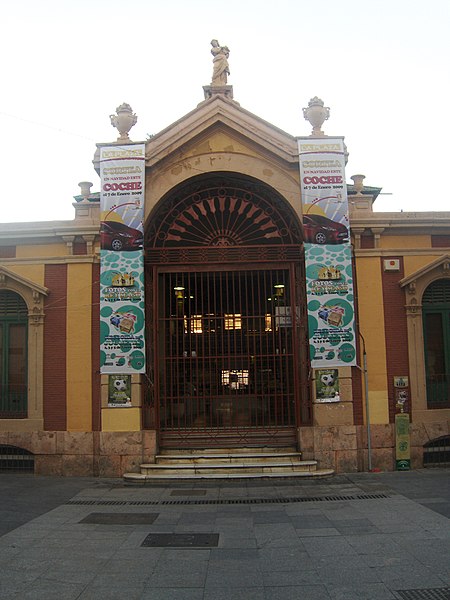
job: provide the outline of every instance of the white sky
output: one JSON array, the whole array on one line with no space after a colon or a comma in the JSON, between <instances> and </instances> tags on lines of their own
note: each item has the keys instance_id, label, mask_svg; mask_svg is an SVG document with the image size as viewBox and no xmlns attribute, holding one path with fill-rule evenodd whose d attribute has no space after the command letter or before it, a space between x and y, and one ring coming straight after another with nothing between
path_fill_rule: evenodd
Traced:
<instances>
[{"instance_id":1,"label":"white sky","mask_svg":"<svg viewBox=\"0 0 450 600\"><path fill-rule=\"evenodd\" d=\"M231 51L229 59L234 96L241 106L293 135L309 135L311 129L301 113L311 97L318 95L332 111L324 127L326 135L344 135L350 156L346 171L348 182L353 174L364 173L366 185L384 188L374 210L450 210L448 191L450 115L449 58L450 0L263 0L126 0L2 0L0 127L3 142L0 148L2 222L65 219L73 219L73 196L79 193L78 181L93 181L93 191L99 190L99 178L91 166L96 142L112 142L118 137L108 118L122 102L130 103L139 120L130 135L134 141L146 139L196 107L203 99L202 86L210 83L212 71L210 40L216 38Z\"/></svg>"}]
</instances>

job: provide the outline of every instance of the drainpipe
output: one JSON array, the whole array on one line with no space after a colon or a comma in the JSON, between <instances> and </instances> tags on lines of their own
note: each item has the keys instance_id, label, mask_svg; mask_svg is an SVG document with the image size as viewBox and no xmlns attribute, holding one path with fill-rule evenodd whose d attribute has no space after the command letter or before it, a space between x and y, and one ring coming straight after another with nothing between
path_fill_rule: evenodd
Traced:
<instances>
[{"instance_id":1,"label":"drainpipe","mask_svg":"<svg viewBox=\"0 0 450 600\"><path fill-rule=\"evenodd\" d=\"M371 442L370 415L369 404L368 381L367 358L366 350L365 345L365 341L363 335L359 331L359 336L361 337L363 348L363 367L357 366L357 368L363 372L364 376L364 387L365 399L366 417L367 439L368 461L368 471L371 472L372 470Z\"/></svg>"}]
</instances>

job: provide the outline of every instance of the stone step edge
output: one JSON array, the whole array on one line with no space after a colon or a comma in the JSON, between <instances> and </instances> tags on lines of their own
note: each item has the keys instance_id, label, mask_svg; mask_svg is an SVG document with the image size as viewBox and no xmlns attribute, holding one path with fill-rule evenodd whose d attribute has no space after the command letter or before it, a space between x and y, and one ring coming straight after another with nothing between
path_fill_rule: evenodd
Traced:
<instances>
[{"instance_id":1,"label":"stone step edge","mask_svg":"<svg viewBox=\"0 0 450 600\"><path fill-rule=\"evenodd\" d=\"M160 455L175 455L186 456L186 455L203 453L210 454L231 454L235 453L240 454L254 453L265 454L294 453L300 452L293 446L282 446L278 447L274 446L260 446L256 445L254 446L227 447L225 446L213 448L209 447L196 447L180 449L181 448L164 448L160 449Z\"/></svg>"},{"instance_id":2,"label":"stone step edge","mask_svg":"<svg viewBox=\"0 0 450 600\"><path fill-rule=\"evenodd\" d=\"M160 454L156 455L156 461L160 460L175 460L184 461L202 459L233 459L238 458L242 459L259 458L263 459L293 457L302 457L302 452L278 453L266 453L225 453L221 454L215 453L181 454Z\"/></svg>"},{"instance_id":3,"label":"stone step edge","mask_svg":"<svg viewBox=\"0 0 450 600\"><path fill-rule=\"evenodd\" d=\"M231 468L256 468L269 467L271 468L291 466L305 466L305 467L317 465L317 461L311 461L283 462L277 461L277 462L249 463L241 462L243 463L202 463L198 464L188 463L164 464L146 463L140 465L140 469L154 469L158 470L163 469L173 470L180 469L223 469L223 470Z\"/></svg>"},{"instance_id":4,"label":"stone step edge","mask_svg":"<svg viewBox=\"0 0 450 600\"><path fill-rule=\"evenodd\" d=\"M138 473L125 473L123 476L124 481L145 483L147 481L172 480L225 479L233 479L280 478L307 477L311 478L316 477L326 477L334 475L334 470L330 469L324 469L313 471L305 471L277 473L260 473L224 474L201 474L196 473L186 475L182 474L167 474L149 475Z\"/></svg>"}]
</instances>

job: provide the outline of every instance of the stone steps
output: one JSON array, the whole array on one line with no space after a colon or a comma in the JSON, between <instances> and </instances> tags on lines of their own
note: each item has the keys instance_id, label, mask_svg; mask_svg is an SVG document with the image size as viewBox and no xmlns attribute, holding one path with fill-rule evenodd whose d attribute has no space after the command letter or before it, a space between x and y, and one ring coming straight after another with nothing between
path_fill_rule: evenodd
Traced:
<instances>
[{"instance_id":1,"label":"stone steps","mask_svg":"<svg viewBox=\"0 0 450 600\"><path fill-rule=\"evenodd\" d=\"M260 464L273 462L275 455L268 453L252 453L248 452L238 453L228 453L194 454L181 455L169 454L164 454L156 456L156 464L160 465L171 464L195 464L197 465L211 463L213 460L215 464L250 463L255 463ZM276 453L276 457L278 461L294 464L299 463L299 453L291 452L289 453Z\"/></svg>"},{"instance_id":2,"label":"stone steps","mask_svg":"<svg viewBox=\"0 0 450 600\"><path fill-rule=\"evenodd\" d=\"M258 449L252 448L226 449L222 447L214 450L197 450L173 451L167 450L156 456L155 463L141 463L139 473L127 473L123 476L125 481L131 483L148 483L161 480L188 479L228 479L290 477L326 477L335 473L330 469L318 469L316 460L305 461L301 460L301 453L295 451L291 448Z\"/></svg>"}]
</instances>

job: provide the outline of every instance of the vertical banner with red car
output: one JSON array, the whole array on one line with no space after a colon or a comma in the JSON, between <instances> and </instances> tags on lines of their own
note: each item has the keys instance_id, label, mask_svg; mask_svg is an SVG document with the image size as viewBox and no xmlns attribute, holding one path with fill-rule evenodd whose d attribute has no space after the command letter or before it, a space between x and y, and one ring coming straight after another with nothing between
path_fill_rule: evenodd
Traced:
<instances>
[{"instance_id":1,"label":"vertical banner with red car","mask_svg":"<svg viewBox=\"0 0 450 600\"><path fill-rule=\"evenodd\" d=\"M299 138L299 161L300 167L306 272L308 320L311 366L314 368L325 369L356 364L356 345L354 321L354 305L352 267L347 194L345 176L345 154L343 138L309 138Z\"/></svg>"},{"instance_id":2,"label":"vertical banner with red car","mask_svg":"<svg viewBox=\"0 0 450 600\"><path fill-rule=\"evenodd\" d=\"M144 333L145 329L144 282L143 228L144 208L145 160L145 144L129 144L100 147L100 158L101 195L100 197L101 243L100 296L100 373L121 374L141 373L145 371L145 344Z\"/></svg>"}]
</instances>

